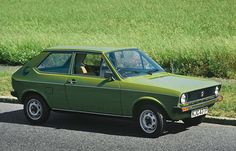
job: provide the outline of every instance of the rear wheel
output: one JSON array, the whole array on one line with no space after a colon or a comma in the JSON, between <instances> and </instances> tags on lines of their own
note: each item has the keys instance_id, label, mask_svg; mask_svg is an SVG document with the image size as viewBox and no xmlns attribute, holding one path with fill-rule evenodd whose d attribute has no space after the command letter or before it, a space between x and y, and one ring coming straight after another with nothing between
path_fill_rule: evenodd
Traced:
<instances>
[{"instance_id":1,"label":"rear wheel","mask_svg":"<svg viewBox=\"0 0 236 151\"><path fill-rule=\"evenodd\" d=\"M141 107L138 111L137 121L140 128L143 133L148 137L156 137L160 136L163 132L164 131L165 119L162 113L155 107L150 105L146 105L146 106Z\"/></svg>"},{"instance_id":2,"label":"rear wheel","mask_svg":"<svg viewBox=\"0 0 236 151\"><path fill-rule=\"evenodd\" d=\"M50 114L50 111L47 105L42 97L38 95L34 94L33 94L31 95L30 95L24 99L24 112L27 119L33 124L41 124L45 122L48 118Z\"/></svg>"},{"instance_id":3,"label":"rear wheel","mask_svg":"<svg viewBox=\"0 0 236 151\"><path fill-rule=\"evenodd\" d=\"M183 121L186 126L196 126L203 122L203 120L204 120L206 115L203 115L198 117L185 119Z\"/></svg>"}]
</instances>

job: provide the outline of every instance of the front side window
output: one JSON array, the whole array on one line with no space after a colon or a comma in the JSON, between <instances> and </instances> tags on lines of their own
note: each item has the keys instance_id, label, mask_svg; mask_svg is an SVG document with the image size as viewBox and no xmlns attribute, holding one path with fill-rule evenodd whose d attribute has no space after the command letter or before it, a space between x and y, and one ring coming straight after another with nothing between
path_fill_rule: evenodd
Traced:
<instances>
[{"instance_id":1,"label":"front side window","mask_svg":"<svg viewBox=\"0 0 236 151\"><path fill-rule=\"evenodd\" d=\"M101 54L91 53L77 53L75 57L74 68L74 74L80 74L84 75L93 76L104 77L105 73L112 73L108 66L107 65Z\"/></svg>"},{"instance_id":2,"label":"front side window","mask_svg":"<svg viewBox=\"0 0 236 151\"><path fill-rule=\"evenodd\" d=\"M140 75L145 74L152 74L153 72L157 72L164 71L159 65L148 56L144 53L136 49L131 49L133 50L121 50L113 52L108 53L106 54L110 61L122 77L128 77Z\"/></svg>"},{"instance_id":3,"label":"front side window","mask_svg":"<svg viewBox=\"0 0 236 151\"><path fill-rule=\"evenodd\" d=\"M70 64L72 55L71 53L51 53L38 67L37 66L38 70L45 72L56 73L68 73L69 71Z\"/></svg>"}]
</instances>

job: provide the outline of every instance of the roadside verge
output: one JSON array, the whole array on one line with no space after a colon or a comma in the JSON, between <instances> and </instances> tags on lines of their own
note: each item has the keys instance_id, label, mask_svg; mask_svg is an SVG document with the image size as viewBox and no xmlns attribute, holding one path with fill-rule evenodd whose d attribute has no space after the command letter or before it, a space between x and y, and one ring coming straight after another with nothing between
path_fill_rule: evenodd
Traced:
<instances>
[{"instance_id":1,"label":"roadside verge","mask_svg":"<svg viewBox=\"0 0 236 151\"><path fill-rule=\"evenodd\" d=\"M9 103L19 103L16 97L10 96L0 96L0 102Z\"/></svg>"},{"instance_id":2,"label":"roadside verge","mask_svg":"<svg viewBox=\"0 0 236 151\"><path fill-rule=\"evenodd\" d=\"M210 116L206 116L205 120L204 121L204 122L209 123L219 124L226 125L231 125L236 126L236 118L221 117Z\"/></svg>"},{"instance_id":3,"label":"roadside verge","mask_svg":"<svg viewBox=\"0 0 236 151\"><path fill-rule=\"evenodd\" d=\"M205 120L204 121L204 122L209 123L219 124L224 125L231 125L236 126L236 118L219 117L211 116L206 116ZM0 102L9 103L19 103L16 97L8 96L0 96Z\"/></svg>"}]
</instances>

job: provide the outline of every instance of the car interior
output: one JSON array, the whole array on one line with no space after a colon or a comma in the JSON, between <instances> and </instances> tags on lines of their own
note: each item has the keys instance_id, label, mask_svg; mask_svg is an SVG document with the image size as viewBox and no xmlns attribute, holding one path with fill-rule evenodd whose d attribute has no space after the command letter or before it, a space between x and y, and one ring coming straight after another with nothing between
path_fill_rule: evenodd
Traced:
<instances>
[{"instance_id":1,"label":"car interior","mask_svg":"<svg viewBox=\"0 0 236 151\"><path fill-rule=\"evenodd\" d=\"M105 61L100 54L94 54L78 53L77 55L76 53L75 59L74 70L74 74L82 74L86 75L99 76L104 77L105 72L111 71L110 70L106 65Z\"/></svg>"}]
</instances>

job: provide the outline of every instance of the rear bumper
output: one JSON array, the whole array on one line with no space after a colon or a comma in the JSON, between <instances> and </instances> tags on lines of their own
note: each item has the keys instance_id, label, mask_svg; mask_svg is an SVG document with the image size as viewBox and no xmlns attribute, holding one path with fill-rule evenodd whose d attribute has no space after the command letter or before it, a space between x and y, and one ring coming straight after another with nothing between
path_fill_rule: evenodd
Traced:
<instances>
[{"instance_id":1,"label":"rear bumper","mask_svg":"<svg viewBox=\"0 0 236 151\"><path fill-rule=\"evenodd\" d=\"M11 91L11 95L15 97L19 97L18 96L16 91Z\"/></svg>"},{"instance_id":2,"label":"rear bumper","mask_svg":"<svg viewBox=\"0 0 236 151\"><path fill-rule=\"evenodd\" d=\"M194 101L190 102L188 102L190 103L184 106L175 106L173 109L173 113L171 119L174 120L182 120L187 118L191 118L191 111L193 110L202 108L207 107L212 107L216 102L224 100L223 99L223 97L221 96L216 97L212 96L213 97L210 97Z\"/></svg>"}]
</instances>

